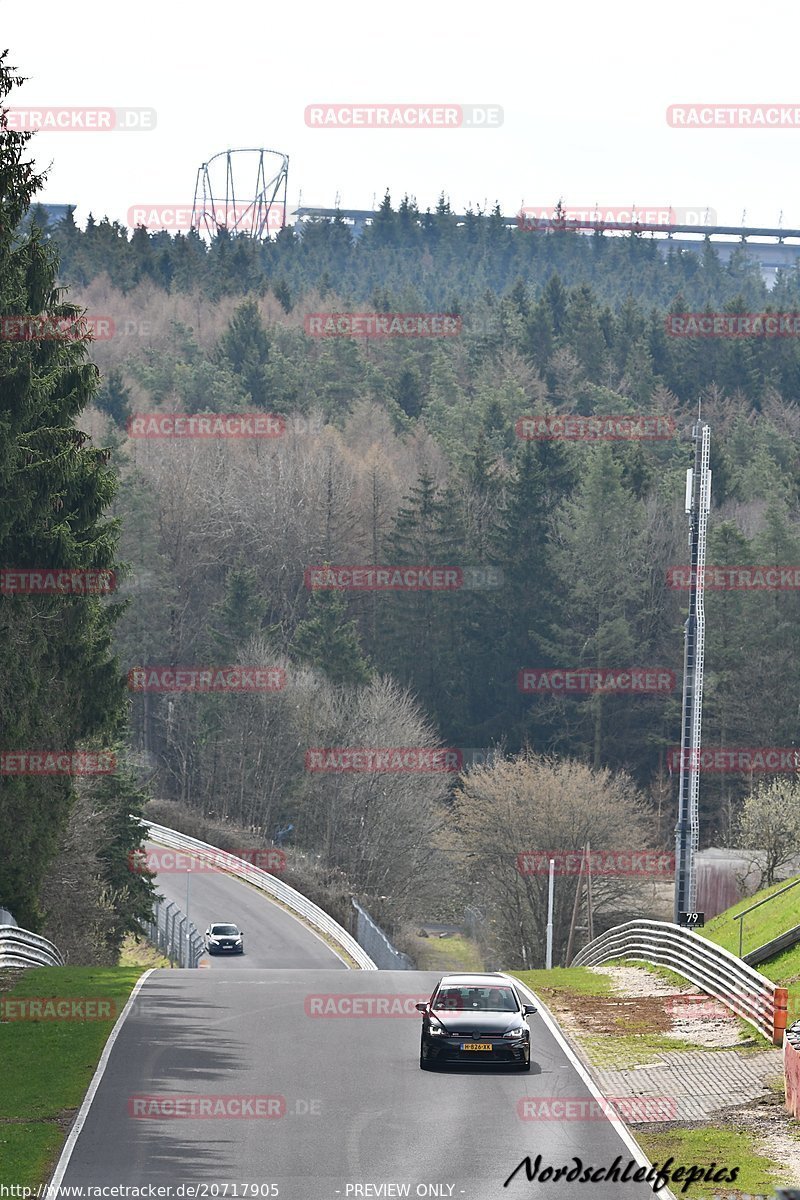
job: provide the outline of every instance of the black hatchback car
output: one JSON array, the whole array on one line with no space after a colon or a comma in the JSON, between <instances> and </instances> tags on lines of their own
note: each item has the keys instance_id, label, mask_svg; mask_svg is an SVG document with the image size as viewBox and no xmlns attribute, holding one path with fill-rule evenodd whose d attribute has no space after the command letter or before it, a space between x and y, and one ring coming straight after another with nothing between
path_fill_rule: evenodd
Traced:
<instances>
[{"instance_id":1,"label":"black hatchback car","mask_svg":"<svg viewBox=\"0 0 800 1200\"><path fill-rule=\"evenodd\" d=\"M430 1001L415 1005L422 1014L422 1028L420 1052L420 1069L429 1069L450 1063L478 1063L514 1066L523 1071L530 1070L530 1033L526 1020L527 1016L536 1012L536 1007L522 1002L516 989L506 976L492 974L465 974L444 976L432 994Z\"/></svg>"}]
</instances>

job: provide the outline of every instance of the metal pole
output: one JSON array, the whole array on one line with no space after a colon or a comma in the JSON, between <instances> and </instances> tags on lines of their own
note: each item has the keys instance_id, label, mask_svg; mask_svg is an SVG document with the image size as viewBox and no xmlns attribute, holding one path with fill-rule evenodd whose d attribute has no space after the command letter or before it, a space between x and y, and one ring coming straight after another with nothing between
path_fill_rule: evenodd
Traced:
<instances>
[{"instance_id":1,"label":"metal pole","mask_svg":"<svg viewBox=\"0 0 800 1200\"><path fill-rule=\"evenodd\" d=\"M590 943L594 940L593 909L592 879L591 864L591 849L590 842L587 838L586 848L587 868L587 915L588 937Z\"/></svg>"},{"instance_id":2,"label":"metal pole","mask_svg":"<svg viewBox=\"0 0 800 1200\"><path fill-rule=\"evenodd\" d=\"M698 418L692 434L695 445L694 468L687 472L685 509L690 518L690 581L689 610L684 629L684 660L678 817L675 829L675 871L674 922L678 922L680 911L694 911L696 888L694 857L698 847L699 761L701 742L705 622L703 601L707 522L710 507L711 473L709 468L710 428Z\"/></svg>"},{"instance_id":3,"label":"metal pole","mask_svg":"<svg viewBox=\"0 0 800 1200\"><path fill-rule=\"evenodd\" d=\"M186 952L187 956L186 967L191 966L190 928L189 907L190 895L189 891L190 885L191 868L187 868L186 910Z\"/></svg>"},{"instance_id":4,"label":"metal pole","mask_svg":"<svg viewBox=\"0 0 800 1200\"><path fill-rule=\"evenodd\" d=\"M548 919L546 935L546 969L552 969L553 933L554 884L554 859L550 859L549 866L549 886L548 909Z\"/></svg>"},{"instance_id":5,"label":"metal pole","mask_svg":"<svg viewBox=\"0 0 800 1200\"><path fill-rule=\"evenodd\" d=\"M565 964L568 968L572 961L572 956L575 929L580 899L582 892L584 867L585 863L586 849L585 845L582 854L581 863L574 901L569 933Z\"/></svg>"}]
</instances>

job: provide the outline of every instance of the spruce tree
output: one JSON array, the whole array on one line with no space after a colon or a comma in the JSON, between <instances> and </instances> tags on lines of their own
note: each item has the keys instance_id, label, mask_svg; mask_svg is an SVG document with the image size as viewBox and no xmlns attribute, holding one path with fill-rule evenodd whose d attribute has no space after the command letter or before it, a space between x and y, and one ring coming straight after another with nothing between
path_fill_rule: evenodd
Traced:
<instances>
[{"instance_id":1,"label":"spruce tree","mask_svg":"<svg viewBox=\"0 0 800 1200\"><path fill-rule=\"evenodd\" d=\"M3 316L47 319L50 335L21 340L0 338L0 568L114 569L119 525L104 515L114 496L115 480L104 449L93 447L87 435L76 428L75 420L97 392L98 372L89 359L86 338L52 333L57 320L75 321L80 311L64 301L56 282L57 265L54 250L35 227L21 234L18 228L43 180L28 156L29 134L9 131L4 100L20 81L3 54L0 58L0 312ZM124 682L111 651L111 635L120 608L97 595L5 595L0 596L0 750L9 751L48 749L68 751L102 745L119 730L124 710ZM75 797L70 775L0 774L0 903L12 911L21 925L34 928L40 923L39 890Z\"/></svg>"}]
</instances>

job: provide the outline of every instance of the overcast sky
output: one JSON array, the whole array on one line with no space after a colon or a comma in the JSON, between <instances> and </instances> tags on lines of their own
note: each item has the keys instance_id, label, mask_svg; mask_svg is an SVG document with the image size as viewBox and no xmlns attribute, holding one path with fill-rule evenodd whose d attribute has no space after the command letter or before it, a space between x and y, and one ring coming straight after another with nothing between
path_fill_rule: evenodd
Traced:
<instances>
[{"instance_id":1,"label":"overcast sky","mask_svg":"<svg viewBox=\"0 0 800 1200\"><path fill-rule=\"evenodd\" d=\"M39 134L32 143L39 167L50 166L43 200L76 204L81 224L90 211L126 222L132 205L191 204L197 167L213 154L227 148L267 146L289 154L289 209L302 204L371 208L388 186L395 201L407 190L424 210L444 190L455 210L498 202L509 216L524 206L552 205L561 195L569 205L709 207L721 223L767 224L800 227L800 126L775 129L681 129L668 126L667 107L679 103L800 104L800 84L792 67L800 10L786 1L759 9L739 3L670 7L641 4L607 6L586 0L545 6L409 3L259 3L253 0L74 5L58 0L0 0L0 39L29 81L10 102L20 107L119 107L156 109L156 129L148 132L59 132ZM307 105L361 103L495 104L503 109L503 125L489 129L312 129L305 123Z\"/></svg>"}]
</instances>

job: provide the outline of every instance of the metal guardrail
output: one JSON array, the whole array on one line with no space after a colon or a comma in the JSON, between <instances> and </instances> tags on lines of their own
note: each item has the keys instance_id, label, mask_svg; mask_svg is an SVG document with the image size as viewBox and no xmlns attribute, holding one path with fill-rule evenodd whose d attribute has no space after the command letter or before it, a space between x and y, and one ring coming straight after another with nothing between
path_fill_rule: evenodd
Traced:
<instances>
[{"instance_id":1,"label":"metal guardrail","mask_svg":"<svg viewBox=\"0 0 800 1200\"><path fill-rule=\"evenodd\" d=\"M613 928L586 945L573 960L572 966L594 966L618 957L665 966L694 983L752 1025L776 1045L781 1045L786 1024L787 1006L787 990L776 985L728 951L694 932L671 923L648 920L634 920Z\"/></svg>"},{"instance_id":2,"label":"metal guardrail","mask_svg":"<svg viewBox=\"0 0 800 1200\"><path fill-rule=\"evenodd\" d=\"M42 966L65 966L61 953L49 940L14 925L0 925L0 968L10 967L23 968Z\"/></svg>"},{"instance_id":3,"label":"metal guardrail","mask_svg":"<svg viewBox=\"0 0 800 1200\"><path fill-rule=\"evenodd\" d=\"M408 956L394 947L382 929L376 923L369 914L353 897L352 903L357 915L357 940L362 947L371 957L379 969L394 970L414 970L414 965Z\"/></svg>"},{"instance_id":4,"label":"metal guardrail","mask_svg":"<svg viewBox=\"0 0 800 1200\"><path fill-rule=\"evenodd\" d=\"M193 923L189 920L187 936L187 916L171 901L161 901L157 900L154 905L152 921L143 923L142 927L147 938L154 945L168 958L173 965L184 968L196 968L200 958L204 951L204 942Z\"/></svg>"},{"instance_id":5,"label":"metal guardrail","mask_svg":"<svg viewBox=\"0 0 800 1200\"><path fill-rule=\"evenodd\" d=\"M353 937L333 918L318 906L286 883L265 871L209 844L165 827L140 819L140 823L148 831L147 835L153 842L211 862L215 868L251 884L282 904L316 930L331 939L362 970L377 970L377 965Z\"/></svg>"},{"instance_id":6,"label":"metal guardrail","mask_svg":"<svg viewBox=\"0 0 800 1200\"><path fill-rule=\"evenodd\" d=\"M742 954L744 918L751 912L797 886L800 885L800 879L796 879L789 883L789 884L768 896L758 901L733 917L733 921L739 921L739 958L747 958Z\"/></svg>"},{"instance_id":7,"label":"metal guardrail","mask_svg":"<svg viewBox=\"0 0 800 1200\"><path fill-rule=\"evenodd\" d=\"M771 958L794 945L800 942L800 924L786 931L782 934L759 947L742 956L742 960L749 965L754 966Z\"/></svg>"}]
</instances>

